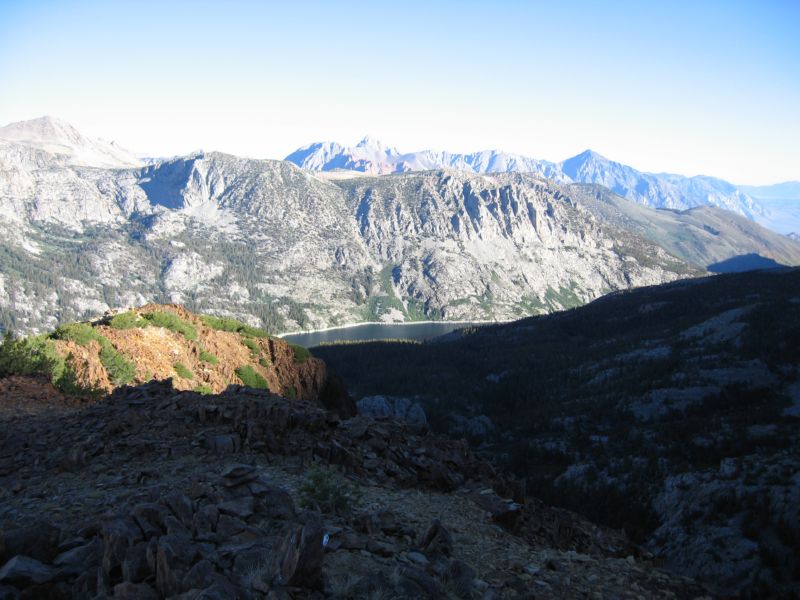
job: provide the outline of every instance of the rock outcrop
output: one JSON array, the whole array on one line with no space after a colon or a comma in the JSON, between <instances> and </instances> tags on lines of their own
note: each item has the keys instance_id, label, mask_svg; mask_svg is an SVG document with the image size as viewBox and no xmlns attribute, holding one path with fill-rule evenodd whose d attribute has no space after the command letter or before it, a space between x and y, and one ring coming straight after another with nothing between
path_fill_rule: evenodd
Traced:
<instances>
[{"instance_id":1,"label":"rock outcrop","mask_svg":"<svg viewBox=\"0 0 800 600\"><path fill-rule=\"evenodd\" d=\"M649 556L617 532L601 529L569 512L551 509L532 499L518 496L519 486L495 473L492 467L469 452L464 443L424 434L392 419L379 421L360 416L345 420L305 401L286 399L266 391L231 386L222 394L210 396L178 390L168 381L119 388L101 402L82 408L65 406L54 416L52 402L26 416L2 416L0 444L0 587L3 597L93 598L98 596L120 598L363 598L371 595L401 598L509 598L532 593L544 599L595 593L605 597L696 597L704 592L695 583L654 569ZM307 485L311 466L337 482L330 489L357 488L348 505L333 513L309 509L308 497L322 492ZM26 401L20 397L8 397L6 403Z\"/></svg>"}]
</instances>

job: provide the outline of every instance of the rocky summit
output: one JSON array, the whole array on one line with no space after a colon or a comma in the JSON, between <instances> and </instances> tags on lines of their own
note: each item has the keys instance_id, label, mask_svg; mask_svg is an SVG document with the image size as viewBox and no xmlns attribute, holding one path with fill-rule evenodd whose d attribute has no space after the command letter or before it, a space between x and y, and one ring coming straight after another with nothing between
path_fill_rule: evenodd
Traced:
<instances>
[{"instance_id":1,"label":"rocky summit","mask_svg":"<svg viewBox=\"0 0 800 600\"><path fill-rule=\"evenodd\" d=\"M176 388L170 380L120 387L98 403L75 407L46 381L17 377L3 388L0 451L0 598L123 598L127 599L330 598L694 598L705 593L694 581L660 570L651 556L616 530L603 529L568 511L550 508L524 494L519 482L499 475L490 464L477 458L462 441L448 440L389 418L341 417L310 402L234 385L213 396Z\"/></svg>"}]
</instances>

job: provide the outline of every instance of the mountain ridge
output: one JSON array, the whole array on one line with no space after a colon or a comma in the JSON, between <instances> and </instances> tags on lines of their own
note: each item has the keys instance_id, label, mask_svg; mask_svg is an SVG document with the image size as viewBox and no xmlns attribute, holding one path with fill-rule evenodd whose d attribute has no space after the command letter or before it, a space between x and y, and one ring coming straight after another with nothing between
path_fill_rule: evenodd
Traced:
<instances>
[{"instance_id":1,"label":"mountain ridge","mask_svg":"<svg viewBox=\"0 0 800 600\"><path fill-rule=\"evenodd\" d=\"M453 169L374 176L335 170L322 177L286 161L254 160L216 152L202 152L129 169L104 169L71 164L60 156L18 141L0 143L0 218L7 226L0 229L0 321L4 327L27 333L54 327L58 322L85 319L118 307L134 307L150 302L188 304L195 312L217 313L277 332L319 328L362 321L453 320L503 320L575 306L610 291L700 274L710 265L744 254L759 254L780 264L800 264L800 246L727 213L689 216L653 210L619 198L603 205L596 198L610 192L513 172L482 174Z\"/></svg>"},{"instance_id":2,"label":"mountain ridge","mask_svg":"<svg viewBox=\"0 0 800 600\"><path fill-rule=\"evenodd\" d=\"M52 116L45 116L35 119L11 123L0 128L0 141L19 142L63 157L69 165L104 168L125 168L142 166L142 161L133 154L115 143L87 137L67 122Z\"/></svg>"},{"instance_id":3,"label":"mountain ridge","mask_svg":"<svg viewBox=\"0 0 800 600\"><path fill-rule=\"evenodd\" d=\"M735 186L720 179L706 176L687 177L668 173L646 173L609 159L590 149L559 162L553 162L492 150L463 154L425 150L403 154L395 150L382 153L375 151L386 146L373 142L368 153L364 151L363 140L358 146L349 148L334 142L307 145L288 155L285 159L307 169L322 171L341 168L379 174L432 169L447 167L481 173L511 171L535 173L560 182L599 183L634 201L658 208L684 209L705 204L719 206L752 218L763 216L764 210L754 199Z\"/></svg>"}]
</instances>

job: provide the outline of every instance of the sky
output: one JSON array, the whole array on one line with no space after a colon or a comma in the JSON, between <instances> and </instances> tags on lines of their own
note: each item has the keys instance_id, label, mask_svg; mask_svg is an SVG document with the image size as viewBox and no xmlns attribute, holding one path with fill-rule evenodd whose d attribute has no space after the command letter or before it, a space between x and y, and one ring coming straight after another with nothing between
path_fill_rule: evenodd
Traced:
<instances>
[{"instance_id":1,"label":"sky","mask_svg":"<svg viewBox=\"0 0 800 600\"><path fill-rule=\"evenodd\" d=\"M432 148L460 153L492 148L559 162L588 148L644 171L714 175L739 184L768 184L800 177L800 0L628 2L448 1L356 2L340 1L244 2L14 1L0 0L0 124L49 115L64 119L89 135L108 139L145 156L171 156L205 148L258 158L283 158L298 147L315 141L334 140L352 146L367 133L404 152Z\"/></svg>"}]
</instances>

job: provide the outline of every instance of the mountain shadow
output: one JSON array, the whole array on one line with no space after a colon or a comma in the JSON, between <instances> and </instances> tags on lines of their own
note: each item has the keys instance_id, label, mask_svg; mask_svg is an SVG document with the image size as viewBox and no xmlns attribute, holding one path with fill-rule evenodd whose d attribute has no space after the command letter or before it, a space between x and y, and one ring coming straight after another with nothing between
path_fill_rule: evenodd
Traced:
<instances>
[{"instance_id":1,"label":"mountain shadow","mask_svg":"<svg viewBox=\"0 0 800 600\"><path fill-rule=\"evenodd\" d=\"M779 263L773 259L762 256L756 253L749 253L732 257L722 261L708 265L707 270L713 273L734 273L765 269L785 268L789 265Z\"/></svg>"}]
</instances>

